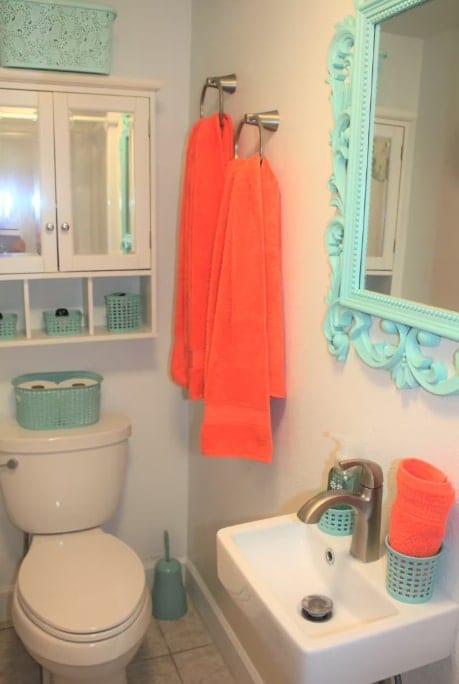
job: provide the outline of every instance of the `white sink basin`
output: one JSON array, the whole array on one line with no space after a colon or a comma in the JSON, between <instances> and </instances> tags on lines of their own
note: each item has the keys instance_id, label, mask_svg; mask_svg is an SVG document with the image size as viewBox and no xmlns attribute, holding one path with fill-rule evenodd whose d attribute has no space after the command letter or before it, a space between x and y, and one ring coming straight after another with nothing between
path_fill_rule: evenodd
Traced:
<instances>
[{"instance_id":1,"label":"white sink basin","mask_svg":"<svg viewBox=\"0 0 459 684\"><path fill-rule=\"evenodd\" d=\"M303 523L294 514L261 520L221 529L217 535L218 576L223 585L254 627L258 639L265 647L262 659L267 684L368 684L427 664L448 656L453 650L459 611L459 606L448 598L436 586L432 599L426 603L413 605L392 599L385 590L385 556L376 562L364 564L350 556L350 536L341 537L325 534L316 526ZM330 620L323 622L310 622L301 615L301 599L310 594L326 595L333 601L334 609Z\"/></svg>"}]
</instances>

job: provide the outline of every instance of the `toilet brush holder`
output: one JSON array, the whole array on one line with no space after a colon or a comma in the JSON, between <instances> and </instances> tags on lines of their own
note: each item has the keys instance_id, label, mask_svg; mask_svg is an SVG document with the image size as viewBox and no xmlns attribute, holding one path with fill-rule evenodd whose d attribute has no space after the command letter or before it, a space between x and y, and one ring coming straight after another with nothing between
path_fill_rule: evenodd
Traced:
<instances>
[{"instance_id":1,"label":"toilet brush holder","mask_svg":"<svg viewBox=\"0 0 459 684\"><path fill-rule=\"evenodd\" d=\"M165 557L158 561L155 567L152 596L153 612L154 617L161 620L176 620L183 616L187 611L187 601L185 589L183 584L181 564L175 559L170 558L169 545L169 536L166 530L164 534Z\"/></svg>"}]
</instances>

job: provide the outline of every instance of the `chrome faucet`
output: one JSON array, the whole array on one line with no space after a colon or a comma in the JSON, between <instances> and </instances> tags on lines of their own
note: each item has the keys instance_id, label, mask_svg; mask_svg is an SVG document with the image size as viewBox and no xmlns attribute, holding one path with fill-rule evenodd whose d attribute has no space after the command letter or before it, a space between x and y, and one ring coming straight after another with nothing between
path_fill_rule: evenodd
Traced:
<instances>
[{"instance_id":1,"label":"chrome faucet","mask_svg":"<svg viewBox=\"0 0 459 684\"><path fill-rule=\"evenodd\" d=\"M297 513L299 519L306 524L318 523L323 513L330 508L344 504L352 506L355 511L355 519L350 551L351 555L363 562L371 562L377 560L380 555L380 542L383 474L380 465L370 460L347 459L338 463L343 470L358 466L361 467L360 479L359 483L354 491L336 490L329 490L318 493L306 502Z\"/></svg>"}]
</instances>

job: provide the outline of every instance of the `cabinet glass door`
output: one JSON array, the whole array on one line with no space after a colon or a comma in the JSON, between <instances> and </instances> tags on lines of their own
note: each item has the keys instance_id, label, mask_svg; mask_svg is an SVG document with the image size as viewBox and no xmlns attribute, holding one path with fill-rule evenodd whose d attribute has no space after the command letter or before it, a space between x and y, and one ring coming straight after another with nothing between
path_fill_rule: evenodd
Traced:
<instances>
[{"instance_id":1,"label":"cabinet glass door","mask_svg":"<svg viewBox=\"0 0 459 684\"><path fill-rule=\"evenodd\" d=\"M148 152L149 148L148 125L149 108L147 98L135 98L61 93L55 95L56 173L58 219L59 270L93 270L149 268L151 263L149 239L150 227L150 200Z\"/></svg>"},{"instance_id":2,"label":"cabinet glass door","mask_svg":"<svg viewBox=\"0 0 459 684\"><path fill-rule=\"evenodd\" d=\"M56 269L56 254L53 150L51 94L3 90L0 95L0 273L38 272Z\"/></svg>"}]
</instances>

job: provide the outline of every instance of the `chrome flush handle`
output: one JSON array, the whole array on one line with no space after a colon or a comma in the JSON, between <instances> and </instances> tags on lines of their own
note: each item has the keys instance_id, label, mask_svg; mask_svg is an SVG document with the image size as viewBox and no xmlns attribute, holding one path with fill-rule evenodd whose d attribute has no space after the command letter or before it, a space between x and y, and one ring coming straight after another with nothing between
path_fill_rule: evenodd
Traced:
<instances>
[{"instance_id":1,"label":"chrome flush handle","mask_svg":"<svg viewBox=\"0 0 459 684\"><path fill-rule=\"evenodd\" d=\"M0 469L7 468L11 470L13 470L17 468L19 464L17 460L13 458L11 458L5 463L0 463Z\"/></svg>"}]
</instances>

